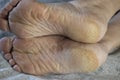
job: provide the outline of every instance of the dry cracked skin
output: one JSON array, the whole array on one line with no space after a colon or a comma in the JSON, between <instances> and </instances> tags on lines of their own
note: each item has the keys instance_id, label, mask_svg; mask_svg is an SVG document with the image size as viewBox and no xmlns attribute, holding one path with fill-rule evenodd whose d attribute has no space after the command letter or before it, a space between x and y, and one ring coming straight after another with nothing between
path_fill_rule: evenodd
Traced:
<instances>
[{"instance_id":1,"label":"dry cracked skin","mask_svg":"<svg viewBox=\"0 0 120 80\"><path fill-rule=\"evenodd\" d=\"M3 56L10 64L13 68L13 69L17 71L35 75L42 75L50 73L55 73L60 74L80 72L90 72L95 70L101 66L105 61L107 57L110 52L115 50L116 48L120 46L120 37L119 39L120 31L120 26L119 28L120 22L120 13L116 14L111 20L111 18L120 8L120 0L78 0L61 3L42 3L38 2L35 0L12 0L1 10L0 15L0 29L10 32L14 33L16 36L13 38L9 37L5 37L0 40L0 50L4 52Z\"/></svg>"}]
</instances>

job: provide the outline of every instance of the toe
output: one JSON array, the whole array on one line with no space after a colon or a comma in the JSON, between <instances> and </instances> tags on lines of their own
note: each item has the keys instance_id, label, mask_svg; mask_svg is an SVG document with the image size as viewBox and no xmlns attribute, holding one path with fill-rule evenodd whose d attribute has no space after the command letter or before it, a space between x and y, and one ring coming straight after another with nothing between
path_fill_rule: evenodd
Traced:
<instances>
[{"instance_id":1,"label":"toe","mask_svg":"<svg viewBox=\"0 0 120 80\"><path fill-rule=\"evenodd\" d=\"M10 11L18 4L20 0L12 0L7 4L6 5L3 9L2 9L0 13L1 17L6 18L7 18Z\"/></svg>"},{"instance_id":2,"label":"toe","mask_svg":"<svg viewBox=\"0 0 120 80\"><path fill-rule=\"evenodd\" d=\"M0 29L5 31L9 31L8 22L8 16L10 11L17 5L20 0L11 0L0 12Z\"/></svg>"},{"instance_id":3,"label":"toe","mask_svg":"<svg viewBox=\"0 0 120 80\"><path fill-rule=\"evenodd\" d=\"M12 59L10 59L9 62L10 65L12 66L16 64L14 60Z\"/></svg>"},{"instance_id":4,"label":"toe","mask_svg":"<svg viewBox=\"0 0 120 80\"><path fill-rule=\"evenodd\" d=\"M8 53L4 55L4 57L7 61L8 60L12 59L12 55L9 53Z\"/></svg>"},{"instance_id":5,"label":"toe","mask_svg":"<svg viewBox=\"0 0 120 80\"><path fill-rule=\"evenodd\" d=\"M9 4L12 6L16 6L21 0L11 0Z\"/></svg>"},{"instance_id":6,"label":"toe","mask_svg":"<svg viewBox=\"0 0 120 80\"><path fill-rule=\"evenodd\" d=\"M5 37L1 39L0 40L0 51L3 51L4 53L5 54L10 52L12 48L12 42L13 38Z\"/></svg>"},{"instance_id":7,"label":"toe","mask_svg":"<svg viewBox=\"0 0 120 80\"><path fill-rule=\"evenodd\" d=\"M7 19L8 17L9 12L10 12L13 7L8 3L8 5L7 3L3 9L2 9L0 13L1 17L2 18Z\"/></svg>"},{"instance_id":8,"label":"toe","mask_svg":"<svg viewBox=\"0 0 120 80\"><path fill-rule=\"evenodd\" d=\"M0 17L0 29L4 31L9 31L8 25L8 21Z\"/></svg>"},{"instance_id":9,"label":"toe","mask_svg":"<svg viewBox=\"0 0 120 80\"><path fill-rule=\"evenodd\" d=\"M18 65L14 65L13 68L15 70L19 72L21 72L21 70L19 66Z\"/></svg>"}]
</instances>

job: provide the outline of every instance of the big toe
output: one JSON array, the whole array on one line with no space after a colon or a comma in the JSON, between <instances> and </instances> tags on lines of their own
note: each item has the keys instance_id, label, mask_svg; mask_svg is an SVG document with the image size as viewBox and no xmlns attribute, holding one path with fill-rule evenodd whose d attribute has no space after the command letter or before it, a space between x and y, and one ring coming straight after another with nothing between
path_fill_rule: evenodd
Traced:
<instances>
[{"instance_id":1,"label":"big toe","mask_svg":"<svg viewBox=\"0 0 120 80\"><path fill-rule=\"evenodd\" d=\"M12 48L12 41L14 38L9 37L5 37L1 39L0 40L0 51L3 51L5 53L3 54L9 53L10 53L10 52Z\"/></svg>"}]
</instances>

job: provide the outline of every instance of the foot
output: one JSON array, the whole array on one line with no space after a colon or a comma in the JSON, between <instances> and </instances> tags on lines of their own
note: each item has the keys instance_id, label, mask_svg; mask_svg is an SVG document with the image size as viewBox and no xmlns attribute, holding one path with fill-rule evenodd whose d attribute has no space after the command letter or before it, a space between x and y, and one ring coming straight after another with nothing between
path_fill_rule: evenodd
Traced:
<instances>
[{"instance_id":1,"label":"foot","mask_svg":"<svg viewBox=\"0 0 120 80\"><path fill-rule=\"evenodd\" d=\"M98 56L96 55L99 54L101 58L102 55L102 62L106 61L105 60L107 55L102 49L101 46L97 44L92 46L91 45L87 45L80 43L73 42L62 37L58 37L54 36L56 37L47 37L39 38L25 39L27 40L17 38L13 39L7 37L0 40L0 48L4 53L3 55L6 60L8 60L9 64L13 67L13 69L17 71L26 73L31 74L38 75L42 75L50 73L58 73L56 74L63 73L82 72L88 72L96 70L100 65ZM97 54L97 51L98 50L100 51ZM98 49L94 50L95 48ZM104 56L105 58L103 58Z\"/></svg>"},{"instance_id":2,"label":"foot","mask_svg":"<svg viewBox=\"0 0 120 80\"><path fill-rule=\"evenodd\" d=\"M63 73L82 72L88 72L96 70L96 69L104 63L107 57L110 52L115 50L119 45L120 47L120 37L119 39L120 31L119 23L120 19L120 13L119 13L110 21L108 30L105 36L99 43L93 44L86 44L75 42L66 38L58 36L51 36L36 38L25 39L13 38L15 39L8 38L4 38L0 40L0 50L4 52L4 56L5 58L16 71L22 72L30 74L39 75L43 75L49 73Z\"/></svg>"},{"instance_id":3,"label":"foot","mask_svg":"<svg viewBox=\"0 0 120 80\"><path fill-rule=\"evenodd\" d=\"M14 69L20 72L23 72L36 75L48 73L61 73L80 72L87 72L92 71L96 69L101 65L102 65L106 58L109 52L110 51L117 47L120 43L119 36L120 32L119 31L119 24L117 23L120 23L118 19L116 21L116 19L112 21L115 22L110 24L114 27L110 27L106 36L101 42L94 44L84 44L76 42L74 42L68 39L66 39L62 37L53 37L53 36L38 38L23 39L15 38L14 40L9 38L5 38L1 39L0 44L0 49L4 52L4 56L9 62ZM111 30L113 34L114 33L111 38ZM113 36L114 34L114 38L112 38ZM117 40L116 42L114 41ZM30 65L32 66L27 66Z\"/></svg>"},{"instance_id":4,"label":"foot","mask_svg":"<svg viewBox=\"0 0 120 80\"><path fill-rule=\"evenodd\" d=\"M94 43L102 39L107 29L107 26L108 22L110 19L114 14L114 13L120 9L119 2L119 0L114 0L116 1L111 0L103 1L99 1L95 3L94 0L93 1L89 1L77 0L64 3L49 3L43 4L45 3L39 3L35 1L37 0L21 0L15 8L14 6L14 9L10 11L9 18L9 24L11 32L15 33L19 38L30 38L43 36L48 35L61 35L66 36L76 41L88 43ZM107 4L109 5L106 5Z\"/></svg>"}]
</instances>

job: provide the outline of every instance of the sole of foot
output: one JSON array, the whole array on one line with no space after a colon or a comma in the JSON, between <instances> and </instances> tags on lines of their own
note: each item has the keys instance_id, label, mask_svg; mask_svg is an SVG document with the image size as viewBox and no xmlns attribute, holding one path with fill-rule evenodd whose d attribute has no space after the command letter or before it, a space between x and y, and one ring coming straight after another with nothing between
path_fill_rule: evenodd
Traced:
<instances>
[{"instance_id":1,"label":"sole of foot","mask_svg":"<svg viewBox=\"0 0 120 80\"><path fill-rule=\"evenodd\" d=\"M119 25L120 21L119 18L116 18L111 21L110 26L107 32L107 33L103 39L103 40L98 43L94 44L85 44L77 42L72 41L68 39L61 37L56 37L58 36L52 37L54 36L35 38L23 39L19 39L18 36L16 38L12 39L7 37L0 40L0 49L5 53L3 54L5 58L16 71L22 72L30 74L38 75L50 73L63 73L82 72L88 72L96 70L99 66L103 64L106 59L107 56L110 51L115 49L120 43L119 35L120 33L118 30L120 30ZM13 31L20 30L14 28ZM30 31L28 32L31 32L32 28L29 28ZM19 34L19 35L23 34L23 32ZM20 5L19 3L18 7ZM15 16L14 14L13 17ZM112 32L112 37L111 35ZM22 0L24 1L26 0ZM115 41L116 39L116 43Z\"/></svg>"},{"instance_id":2,"label":"sole of foot","mask_svg":"<svg viewBox=\"0 0 120 80\"><path fill-rule=\"evenodd\" d=\"M29 74L40 75L51 73L55 73L59 74L79 72L88 72L96 70L100 65L99 64L99 58L101 57L105 62L105 57L104 59L102 55L103 55L106 57L107 55L105 56L105 52L103 51L102 50L101 46L97 44L90 46L92 45L79 44L75 42L73 42L62 37L49 37L39 38L25 39L27 40L15 38L14 40L10 40L12 39L7 37L0 40L0 48L4 53L4 57L16 71L27 73ZM98 50L93 50L96 48ZM100 57L96 56L99 55L100 55ZM99 53L97 52L99 49Z\"/></svg>"},{"instance_id":3,"label":"sole of foot","mask_svg":"<svg viewBox=\"0 0 120 80\"><path fill-rule=\"evenodd\" d=\"M119 3L118 5L119 0L113 1L112 0L93 2L95 1L87 1L79 0L62 3L42 3L38 2L35 0L21 0L15 7L11 7L14 8L10 11L8 8L7 12L9 12L9 24L11 32L12 32L20 38L30 38L43 36L50 35L61 35L66 36L70 38L75 41L87 43L95 43L101 40L106 32L107 30L108 23L110 19L120 8ZM14 1L18 1L20 0L16 0ZM105 4L107 3L108 5ZM87 10L87 14L86 12Z\"/></svg>"},{"instance_id":4,"label":"sole of foot","mask_svg":"<svg viewBox=\"0 0 120 80\"><path fill-rule=\"evenodd\" d=\"M120 46L120 37L119 39L120 31L119 22L120 17L120 13L119 13L110 21L108 30L105 36L99 43L93 44L87 44L76 42L73 41L63 37L53 36L49 36L37 38L22 39L16 38L12 39L7 37L0 40L0 50L4 52L4 54L3 54L5 58L16 71L22 72L30 74L39 75L44 75L50 73L60 73L64 74L64 73L83 72L90 72L95 70L104 63L109 53L115 49Z\"/></svg>"}]
</instances>

